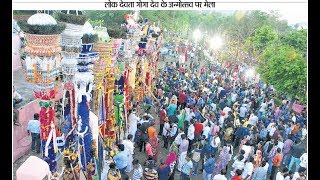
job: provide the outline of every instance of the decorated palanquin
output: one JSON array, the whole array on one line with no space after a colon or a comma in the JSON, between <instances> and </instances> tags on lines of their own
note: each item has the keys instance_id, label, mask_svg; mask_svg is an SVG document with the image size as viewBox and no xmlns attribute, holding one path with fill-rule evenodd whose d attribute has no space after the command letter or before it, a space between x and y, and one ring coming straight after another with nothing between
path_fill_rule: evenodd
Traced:
<instances>
[{"instance_id":1,"label":"decorated palanquin","mask_svg":"<svg viewBox=\"0 0 320 180\"><path fill-rule=\"evenodd\" d=\"M104 33L102 33L103 28L99 27L99 28L96 27L98 30L99 41L94 45L94 51L99 52L99 58L94 64L94 81L96 89L94 95L95 102L94 105L94 112L98 115L99 119L99 123L101 134L104 140L105 146L111 148L116 139L115 126L115 121L113 109L113 100L114 82L114 78L112 72L113 71L112 67L113 61L112 63L113 41L110 41L107 35L106 27Z\"/></svg>"},{"instance_id":2,"label":"decorated palanquin","mask_svg":"<svg viewBox=\"0 0 320 180\"><path fill-rule=\"evenodd\" d=\"M90 115L90 108L89 103L91 99L91 92L93 88L93 81L94 79L92 69L93 62L97 59L99 53L92 52L93 44L82 44L82 38L85 33L93 33L93 27L88 23L84 23L71 24L69 21L66 25L66 28L63 32L61 38L63 61L62 69L64 77L64 93L63 100L64 110L63 114L64 120L64 124L63 128L65 136L65 141L64 152L68 152L77 154L76 159L71 164L65 164L65 166L72 166L73 170L66 168L63 173L70 175L62 177L65 179L72 174L77 174L80 172L71 172L77 170L81 170L87 178L91 177L95 172L90 170L92 166L95 166L97 157L93 155L92 150L97 148L98 137L93 138L92 129L99 128L92 126L96 123L89 123L95 120L94 115ZM64 15L71 18L79 18L78 14L68 14ZM80 18L85 19L82 14ZM64 156L68 156L65 153Z\"/></svg>"},{"instance_id":3,"label":"decorated palanquin","mask_svg":"<svg viewBox=\"0 0 320 180\"><path fill-rule=\"evenodd\" d=\"M61 70L61 58L60 54L61 50L60 44L60 34L42 35L40 31L39 34L32 34L26 33L26 40L27 42L25 50L27 54L25 61L25 69L27 81L35 84L34 96L39 100L40 110L39 114L40 126L40 134L43 154L43 158L49 165L51 172L56 172L57 168L56 155L58 151L58 147L56 139L60 134L55 124L55 115L54 104L56 92L57 78ZM56 20L50 15L42 13L37 13L30 17L27 22L29 26L46 26L50 25L53 26L57 25Z\"/></svg>"},{"instance_id":4,"label":"decorated palanquin","mask_svg":"<svg viewBox=\"0 0 320 180\"><path fill-rule=\"evenodd\" d=\"M135 83L134 96L134 100L135 102L139 102L143 100L144 87L143 82L144 81L143 76L143 69L144 59L141 57L140 56L136 66Z\"/></svg>"},{"instance_id":5,"label":"decorated palanquin","mask_svg":"<svg viewBox=\"0 0 320 180\"><path fill-rule=\"evenodd\" d=\"M75 139L76 132L72 131L76 128L72 128L77 125L77 109L76 111L77 106L76 91L74 81L74 77L78 69L77 67L78 61L77 59L82 49L82 42L81 38L83 33L82 30L83 25L74 24L66 23L66 28L63 32L61 36L61 45L63 49L62 54L63 58L62 65L62 72L64 76L64 90L63 103L65 107L63 115L64 119L64 132L66 136L65 148L70 148L69 146L74 143Z\"/></svg>"}]
</instances>

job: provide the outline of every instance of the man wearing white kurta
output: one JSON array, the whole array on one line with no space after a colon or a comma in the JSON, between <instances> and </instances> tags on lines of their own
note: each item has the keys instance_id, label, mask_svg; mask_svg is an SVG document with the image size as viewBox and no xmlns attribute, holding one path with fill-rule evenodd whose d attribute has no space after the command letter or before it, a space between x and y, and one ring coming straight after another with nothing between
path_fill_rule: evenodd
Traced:
<instances>
[{"instance_id":1,"label":"man wearing white kurta","mask_svg":"<svg viewBox=\"0 0 320 180\"><path fill-rule=\"evenodd\" d=\"M130 133L133 137L133 141L135 139L135 135L137 130L137 124L140 119L136 114L136 110L134 108L131 114L130 114L128 119L129 121L129 135Z\"/></svg>"},{"instance_id":2,"label":"man wearing white kurta","mask_svg":"<svg viewBox=\"0 0 320 180\"><path fill-rule=\"evenodd\" d=\"M127 140L123 140L122 143L124 145L125 149L126 152L127 150L127 165L126 172L131 172L133 168L133 163L132 165L133 160L134 148L134 143L132 141L133 137L130 133L127 137Z\"/></svg>"}]
</instances>

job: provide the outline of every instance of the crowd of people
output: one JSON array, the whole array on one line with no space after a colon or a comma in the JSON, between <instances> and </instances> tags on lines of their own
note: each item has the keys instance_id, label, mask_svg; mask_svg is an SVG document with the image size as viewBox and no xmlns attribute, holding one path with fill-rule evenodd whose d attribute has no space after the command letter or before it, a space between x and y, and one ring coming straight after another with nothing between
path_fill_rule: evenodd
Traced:
<instances>
[{"instance_id":1,"label":"crowd of people","mask_svg":"<svg viewBox=\"0 0 320 180\"><path fill-rule=\"evenodd\" d=\"M118 145L120 152L113 157L107 156L108 163L104 174L110 179L127 179L132 176L131 180L150 179L158 179L162 180L177 179L174 174L179 174L179 180L193 179L216 180L263 180L267 179L276 180L295 180L307 178L307 151L305 143L307 132L307 119L306 108L300 114L291 109L292 100L283 96L277 97L272 87L264 83L255 76L251 77L246 76L246 66L232 64L226 67L219 64L213 64L202 67L192 65L183 67L178 61L177 63L167 63L165 68L161 72L153 92L154 98L146 96L144 103L149 106L141 106L141 102L135 102L128 117L128 135L126 140L122 140ZM145 159L136 158L135 153L145 153ZM164 148L167 153L163 156L159 156L159 148ZM145 114L140 115L141 109ZM275 102L280 98L280 103Z\"/></svg>"}]
</instances>

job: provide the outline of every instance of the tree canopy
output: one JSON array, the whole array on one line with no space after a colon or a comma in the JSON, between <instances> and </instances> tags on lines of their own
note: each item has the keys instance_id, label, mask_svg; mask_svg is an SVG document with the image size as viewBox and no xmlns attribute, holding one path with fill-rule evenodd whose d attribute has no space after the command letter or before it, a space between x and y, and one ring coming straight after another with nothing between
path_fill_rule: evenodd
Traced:
<instances>
[{"instance_id":1,"label":"tree canopy","mask_svg":"<svg viewBox=\"0 0 320 180\"><path fill-rule=\"evenodd\" d=\"M265 82L273 85L278 93L287 95L293 97L298 96L302 100L306 100L307 76L307 66L303 57L301 53L292 47L288 45L269 45L264 51L261 58L262 59L258 66L258 71L262 78Z\"/></svg>"}]
</instances>

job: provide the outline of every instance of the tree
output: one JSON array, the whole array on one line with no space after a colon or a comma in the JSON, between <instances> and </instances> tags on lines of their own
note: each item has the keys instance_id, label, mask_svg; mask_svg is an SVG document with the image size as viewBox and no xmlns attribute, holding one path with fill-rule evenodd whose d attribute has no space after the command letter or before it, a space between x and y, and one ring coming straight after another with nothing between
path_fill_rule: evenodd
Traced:
<instances>
[{"instance_id":1,"label":"tree","mask_svg":"<svg viewBox=\"0 0 320 180\"><path fill-rule=\"evenodd\" d=\"M307 31L304 29L300 29L302 30L296 30L292 31L289 33L281 36L280 39L280 40L282 44L286 44L294 48L300 52L304 55L302 56L306 58L307 48Z\"/></svg>"},{"instance_id":2,"label":"tree","mask_svg":"<svg viewBox=\"0 0 320 180\"><path fill-rule=\"evenodd\" d=\"M257 70L261 77L266 83L271 84L275 87L276 91L281 94L285 94L293 98L297 95L302 101L306 101L307 76L307 66L305 61L301 53L293 48L287 45L269 45L264 51L261 57L261 61L259 62Z\"/></svg>"},{"instance_id":3,"label":"tree","mask_svg":"<svg viewBox=\"0 0 320 180\"><path fill-rule=\"evenodd\" d=\"M84 12L86 13L86 14L89 18L91 23L92 21L94 25L100 25L101 21L102 22L101 26L108 27L110 27L122 24L124 21L124 15L133 12L129 10L113 10L105 11L97 10L93 11L89 10Z\"/></svg>"},{"instance_id":4,"label":"tree","mask_svg":"<svg viewBox=\"0 0 320 180\"><path fill-rule=\"evenodd\" d=\"M271 44L275 44L278 43L278 34L271 26L265 25L256 30L256 34L246 39L244 46L244 48L248 53L248 55L253 62L254 63L258 62L260 60L260 56L266 47Z\"/></svg>"}]
</instances>

